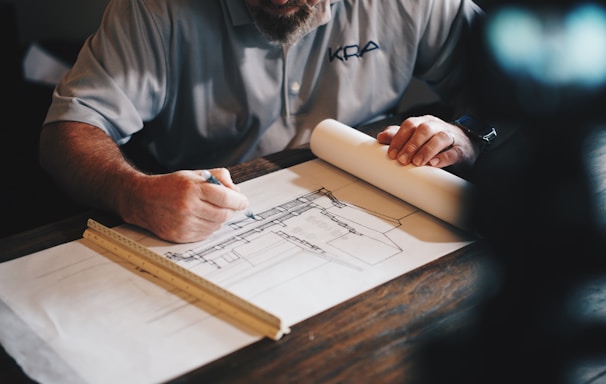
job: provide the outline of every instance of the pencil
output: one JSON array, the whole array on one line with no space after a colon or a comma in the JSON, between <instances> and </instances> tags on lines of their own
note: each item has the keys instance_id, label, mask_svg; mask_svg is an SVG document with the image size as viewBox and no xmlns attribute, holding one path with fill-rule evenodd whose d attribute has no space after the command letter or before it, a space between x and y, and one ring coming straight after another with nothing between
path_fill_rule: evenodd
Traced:
<instances>
[{"instance_id":1,"label":"pencil","mask_svg":"<svg viewBox=\"0 0 606 384\"><path fill-rule=\"evenodd\" d=\"M207 170L202 170L202 177L208 182L217 185L223 185L218 179ZM255 219L255 216L251 209L247 209L244 213L246 216L252 219Z\"/></svg>"}]
</instances>

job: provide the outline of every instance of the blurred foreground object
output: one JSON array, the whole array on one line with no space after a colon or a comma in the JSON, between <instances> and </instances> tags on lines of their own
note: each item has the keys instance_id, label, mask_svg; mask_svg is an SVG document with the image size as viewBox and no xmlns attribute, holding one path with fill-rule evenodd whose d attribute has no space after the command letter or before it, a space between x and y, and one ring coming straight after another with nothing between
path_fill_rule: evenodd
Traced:
<instances>
[{"instance_id":1,"label":"blurred foreground object","mask_svg":"<svg viewBox=\"0 0 606 384\"><path fill-rule=\"evenodd\" d=\"M515 150L510 151L509 158L491 167L482 167L474 177L478 190L473 216L477 227L481 228L491 252L484 265L484 286L479 287L480 302L467 330L437 338L427 346L424 371L428 382L503 383L519 382L568 384L606 382L606 197L606 8L600 3L570 2L558 5L541 2L524 1L485 7L488 16L479 30L472 54L476 65L473 80L478 101L490 119L516 126L521 137Z\"/></svg>"}]
</instances>

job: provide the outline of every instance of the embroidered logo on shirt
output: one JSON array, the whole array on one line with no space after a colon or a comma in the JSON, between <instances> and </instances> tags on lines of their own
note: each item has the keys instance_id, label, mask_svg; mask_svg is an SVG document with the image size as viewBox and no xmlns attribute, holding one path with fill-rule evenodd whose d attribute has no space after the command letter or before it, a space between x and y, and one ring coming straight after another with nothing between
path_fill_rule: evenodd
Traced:
<instances>
[{"instance_id":1,"label":"embroidered logo on shirt","mask_svg":"<svg viewBox=\"0 0 606 384\"><path fill-rule=\"evenodd\" d=\"M337 48L333 51L333 49L329 47L328 50L329 62L333 62L336 58L337 59L343 62L347 61L351 58L361 58L367 53L375 50L380 49L379 45L373 41L369 41L363 46L357 44L351 45L341 46Z\"/></svg>"}]
</instances>

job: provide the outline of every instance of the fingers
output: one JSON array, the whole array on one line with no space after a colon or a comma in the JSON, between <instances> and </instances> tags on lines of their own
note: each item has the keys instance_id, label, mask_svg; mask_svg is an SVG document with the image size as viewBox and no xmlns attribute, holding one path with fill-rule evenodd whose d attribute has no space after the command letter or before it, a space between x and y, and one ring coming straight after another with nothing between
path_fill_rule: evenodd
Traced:
<instances>
[{"instance_id":1,"label":"fingers","mask_svg":"<svg viewBox=\"0 0 606 384\"><path fill-rule=\"evenodd\" d=\"M216 169L211 169L210 171L216 178L220 180L223 185L234 190L239 191L239 187L235 184L233 183L230 172L225 168L214 168Z\"/></svg>"},{"instance_id":2,"label":"fingers","mask_svg":"<svg viewBox=\"0 0 606 384\"><path fill-rule=\"evenodd\" d=\"M389 158L397 161L403 165L412 164L416 166L427 165L443 167L457 163L466 157L465 151L468 146L468 139L460 129L436 117L428 115L427 116L413 117L404 120L400 126L389 126L377 136L378 143L389 144L387 151Z\"/></svg>"},{"instance_id":3,"label":"fingers","mask_svg":"<svg viewBox=\"0 0 606 384\"><path fill-rule=\"evenodd\" d=\"M452 145L452 146L438 154L429 161L428 165L436 167L445 167L459 162L463 157L462 148L456 145Z\"/></svg>"},{"instance_id":4,"label":"fingers","mask_svg":"<svg viewBox=\"0 0 606 384\"><path fill-rule=\"evenodd\" d=\"M392 139L398 131L400 127L398 126L393 125L386 127L382 132L378 133L377 138L377 139L380 144L384 144L388 145L390 144Z\"/></svg>"},{"instance_id":5,"label":"fingers","mask_svg":"<svg viewBox=\"0 0 606 384\"><path fill-rule=\"evenodd\" d=\"M221 222L227 221L234 213L248 208L249 203L245 195L236 190L229 188L224 185L217 185L209 183L205 183L200 186L200 191L199 198L202 203L200 216L204 217L209 220Z\"/></svg>"},{"instance_id":6,"label":"fingers","mask_svg":"<svg viewBox=\"0 0 606 384\"><path fill-rule=\"evenodd\" d=\"M137 193L133 195L128 211L123 214L125 221L148 229L161 238L174 242L183 243L203 240L219 229L227 221L240 211L248 207L248 199L240 192L227 186L233 183L227 170L212 170L213 175L227 185L218 185L208 182L201 175L201 171L180 171L168 174L146 176L145 180L137 185Z\"/></svg>"}]
</instances>

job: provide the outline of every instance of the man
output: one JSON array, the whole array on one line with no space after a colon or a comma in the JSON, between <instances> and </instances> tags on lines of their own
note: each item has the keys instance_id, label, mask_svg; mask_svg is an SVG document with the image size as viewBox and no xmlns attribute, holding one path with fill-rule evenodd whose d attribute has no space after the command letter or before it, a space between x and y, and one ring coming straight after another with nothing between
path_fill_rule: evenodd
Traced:
<instances>
[{"instance_id":1,"label":"man","mask_svg":"<svg viewBox=\"0 0 606 384\"><path fill-rule=\"evenodd\" d=\"M56 88L40 139L40 160L43 167L76 201L120 215L125 221L150 230L163 239L176 242L198 241L210 235L236 212L246 208L248 203L223 167L307 142L314 125L329 117L353 126L398 111L398 104L414 75L428 83L446 101L460 101L465 84L465 44L471 21L482 12L469 0L206 0L110 0L99 30L86 41L74 66ZM412 117L398 126L389 127L377 137L381 143L390 144L389 156L405 164L444 166L462 162L473 163L478 153L464 131L434 116ZM147 174L123 155L120 146L135 137L143 137L150 155L163 168L161 173ZM225 186L207 183L201 171L208 168Z\"/></svg>"}]
</instances>

